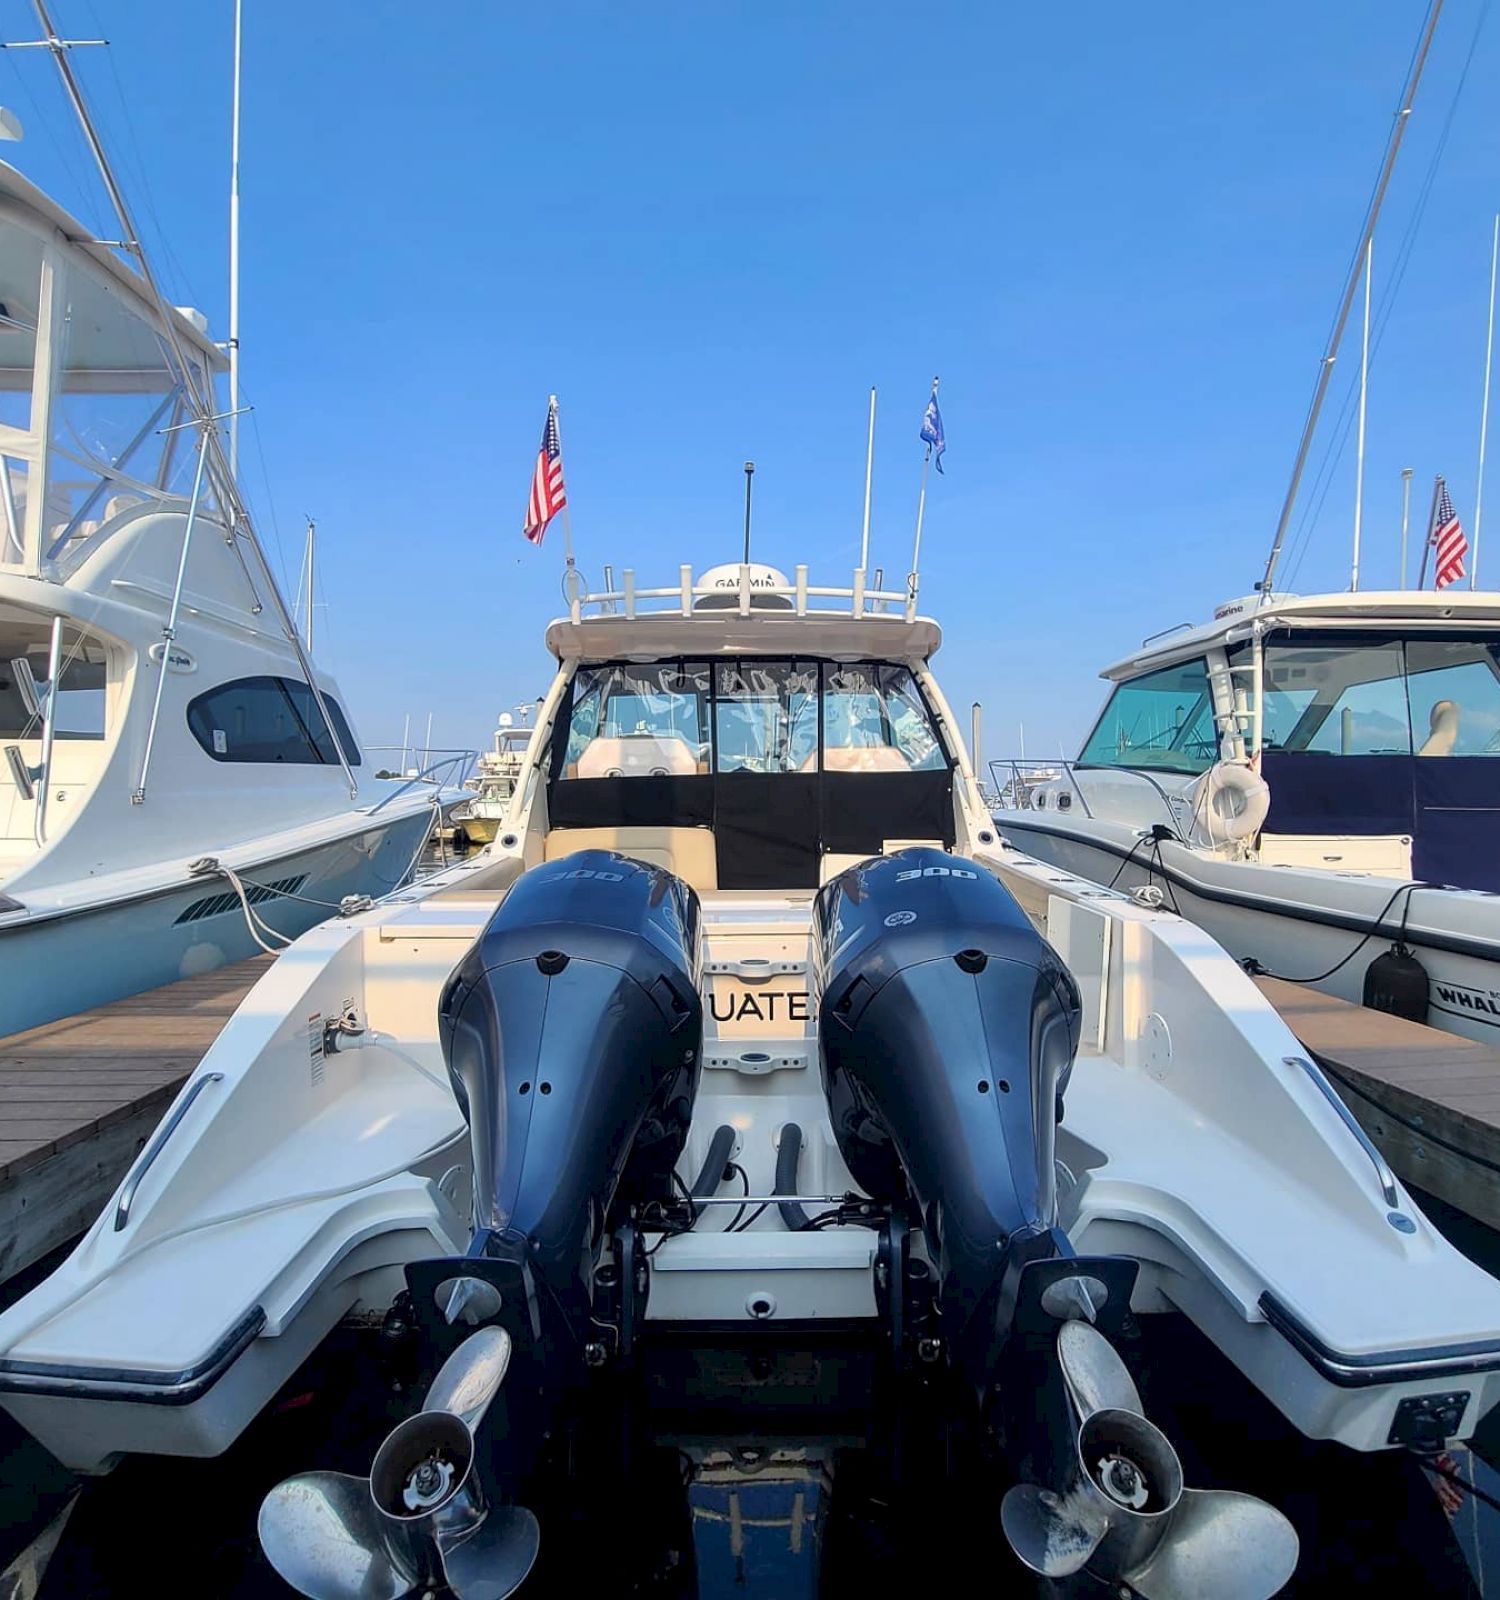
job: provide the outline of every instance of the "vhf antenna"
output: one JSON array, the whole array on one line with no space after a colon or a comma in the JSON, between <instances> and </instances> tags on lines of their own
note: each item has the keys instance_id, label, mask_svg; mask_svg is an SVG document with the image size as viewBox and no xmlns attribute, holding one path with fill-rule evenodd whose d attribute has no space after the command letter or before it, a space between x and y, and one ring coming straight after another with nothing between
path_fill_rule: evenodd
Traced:
<instances>
[{"instance_id":1,"label":"vhf antenna","mask_svg":"<svg viewBox=\"0 0 1500 1600\"><path fill-rule=\"evenodd\" d=\"M743 561L747 566L750 562L751 534L752 486L755 465L753 461L746 461L744 465L745 479L745 504L744 549Z\"/></svg>"}]
</instances>

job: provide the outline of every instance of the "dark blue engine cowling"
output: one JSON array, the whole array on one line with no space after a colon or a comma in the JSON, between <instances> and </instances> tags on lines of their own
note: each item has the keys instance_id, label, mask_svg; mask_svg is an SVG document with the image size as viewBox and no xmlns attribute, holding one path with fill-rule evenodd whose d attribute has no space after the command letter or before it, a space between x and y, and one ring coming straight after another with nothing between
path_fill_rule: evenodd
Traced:
<instances>
[{"instance_id":1,"label":"dark blue engine cowling","mask_svg":"<svg viewBox=\"0 0 1500 1600\"><path fill-rule=\"evenodd\" d=\"M1080 1003L1074 979L996 877L973 861L918 847L853 867L828 884L817 897L813 943L825 1090L839 1148L855 1180L873 1197L889 1200L914 1197L938 1279L945 1329L961 1363L986 1361L1005 1331L997 1325L1002 1277L1020 1256L1056 1249L1049 1234L1055 1220L1054 1146L1056 1118L1078 1042Z\"/></svg>"},{"instance_id":2,"label":"dark blue engine cowling","mask_svg":"<svg viewBox=\"0 0 1500 1600\"><path fill-rule=\"evenodd\" d=\"M594 1258L616 1193L664 1198L688 1131L700 1068L701 1036L699 905L695 891L664 870L604 850L589 850L531 870L516 883L443 990L439 1011L440 1039L456 1094L469 1125L474 1159L476 1253L512 1260L539 1280L576 1334L589 1312Z\"/></svg>"}]
</instances>

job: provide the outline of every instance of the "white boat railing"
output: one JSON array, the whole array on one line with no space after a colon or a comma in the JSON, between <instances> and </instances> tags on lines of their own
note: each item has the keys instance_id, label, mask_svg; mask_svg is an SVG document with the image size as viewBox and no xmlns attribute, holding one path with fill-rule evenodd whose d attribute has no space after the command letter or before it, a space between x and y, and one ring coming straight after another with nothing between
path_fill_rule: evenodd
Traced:
<instances>
[{"instance_id":1,"label":"white boat railing","mask_svg":"<svg viewBox=\"0 0 1500 1600\"><path fill-rule=\"evenodd\" d=\"M795 616L836 615L910 622L916 620L918 583L914 577L899 591L870 586L864 569L856 569L849 587L811 585L807 565L797 565L793 584L772 584L756 579L751 564L739 564L737 580L695 584L692 565L681 565L678 584L672 587L638 588L633 568L622 570L620 587L586 594L581 588L569 597L570 620L577 624L590 609L597 615L618 615L631 620L641 615L675 614L686 617L735 609L742 618L759 609L783 611L755 603L770 598L790 603L786 608ZM722 603L712 607L698 604L709 598Z\"/></svg>"},{"instance_id":2,"label":"white boat railing","mask_svg":"<svg viewBox=\"0 0 1500 1600\"><path fill-rule=\"evenodd\" d=\"M1091 820L1096 819L1077 775L1079 770L1104 774L1110 777L1133 778L1147 785L1160 801L1165 822L1176 831L1180 821L1171 796L1151 775L1137 768L1092 766L1063 758L1021 758L995 758L988 763L998 809L1017 810L1070 810L1074 794L1084 814ZM1033 792L1045 784L1054 785L1059 783L1068 785L1051 805L1036 805Z\"/></svg>"},{"instance_id":3,"label":"white boat railing","mask_svg":"<svg viewBox=\"0 0 1500 1600\"><path fill-rule=\"evenodd\" d=\"M440 792L444 788L460 789L478 761L478 752L471 749L423 751L428 763L415 772L395 774L405 780L396 788L373 805L363 809L369 815L374 815L417 784L425 784ZM411 748L392 745L365 746L365 755L398 752L404 757Z\"/></svg>"}]
</instances>

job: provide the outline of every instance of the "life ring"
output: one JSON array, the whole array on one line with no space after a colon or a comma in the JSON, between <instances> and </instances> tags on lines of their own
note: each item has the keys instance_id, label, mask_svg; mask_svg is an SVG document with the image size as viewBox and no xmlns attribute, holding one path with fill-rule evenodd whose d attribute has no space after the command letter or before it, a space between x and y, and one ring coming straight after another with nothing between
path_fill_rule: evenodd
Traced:
<instances>
[{"instance_id":1,"label":"life ring","mask_svg":"<svg viewBox=\"0 0 1500 1600\"><path fill-rule=\"evenodd\" d=\"M1252 837L1261 829L1269 812L1270 792L1265 780L1247 765L1221 761L1206 770L1189 790L1192 834L1199 842L1212 846L1243 841Z\"/></svg>"}]
</instances>

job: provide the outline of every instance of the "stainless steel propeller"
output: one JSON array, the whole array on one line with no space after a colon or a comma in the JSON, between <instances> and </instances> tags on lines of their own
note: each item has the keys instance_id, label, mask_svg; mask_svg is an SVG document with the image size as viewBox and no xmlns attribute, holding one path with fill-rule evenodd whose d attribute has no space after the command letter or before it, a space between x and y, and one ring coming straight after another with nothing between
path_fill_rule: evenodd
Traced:
<instances>
[{"instance_id":1,"label":"stainless steel propeller","mask_svg":"<svg viewBox=\"0 0 1500 1600\"><path fill-rule=\"evenodd\" d=\"M489 1504L477 1472L475 1435L504 1378L511 1355L511 1337L501 1329L488 1326L471 1335L448 1358L431 1385L422 1411L398 1425L377 1451L369 1479L323 1471L295 1475L272 1490L262 1504L257 1527L265 1555L288 1584L312 1600L396 1600L417 1590L445 1586L459 1600L506 1600L524 1581L536 1559L540 1536L536 1517L522 1507Z\"/></svg>"},{"instance_id":2,"label":"stainless steel propeller","mask_svg":"<svg viewBox=\"0 0 1500 1600\"><path fill-rule=\"evenodd\" d=\"M1298 1559L1298 1538L1291 1524L1279 1511L1252 1496L1231 1491L1186 1489L1177 1454L1163 1433L1146 1419L1136 1387L1118 1353L1090 1323L1073 1319L1062 1324L1057 1339L1058 1359L1077 1427L1072 1479L1061 1492L1026 1483L1010 1489L1001 1504L1002 1526L1013 1551L1024 1564L1047 1577L1060 1578L1084 1570L1109 1582L1124 1583L1147 1600L1270 1600L1291 1577Z\"/></svg>"}]
</instances>

